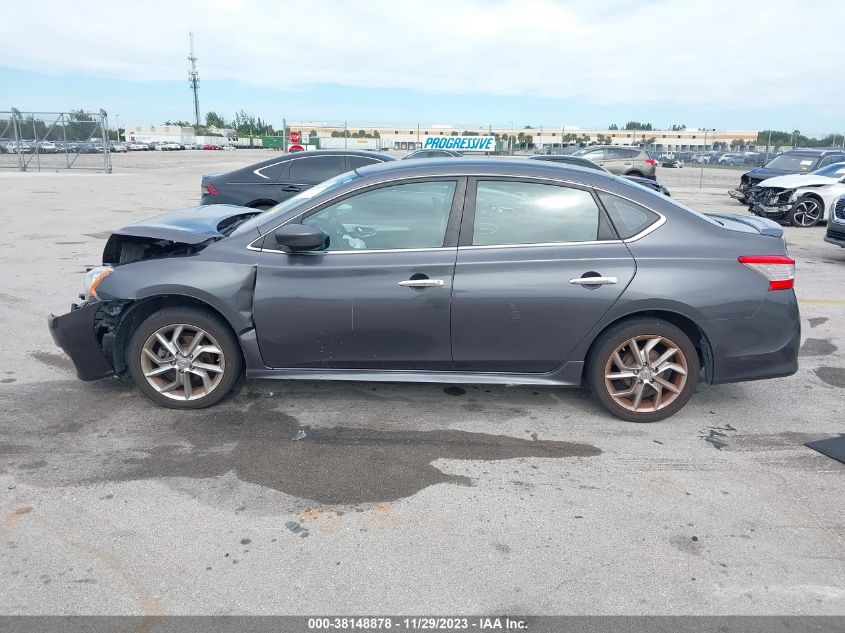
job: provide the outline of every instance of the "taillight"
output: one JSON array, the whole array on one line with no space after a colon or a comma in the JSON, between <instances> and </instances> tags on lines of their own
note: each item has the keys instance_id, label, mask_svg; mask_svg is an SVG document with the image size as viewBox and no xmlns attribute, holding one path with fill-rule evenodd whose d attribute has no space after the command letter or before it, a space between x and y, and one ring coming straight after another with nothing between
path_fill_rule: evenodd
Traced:
<instances>
[{"instance_id":1,"label":"taillight","mask_svg":"<svg viewBox=\"0 0 845 633\"><path fill-rule=\"evenodd\" d=\"M201 184L201 191L202 195L211 195L215 196L219 194L218 190L211 184L207 182L203 181Z\"/></svg>"},{"instance_id":2,"label":"taillight","mask_svg":"<svg viewBox=\"0 0 845 633\"><path fill-rule=\"evenodd\" d=\"M651 165L656 166L657 164L656 160L652 159L646 159L644 162L647 164Z\"/></svg>"},{"instance_id":3,"label":"taillight","mask_svg":"<svg viewBox=\"0 0 845 633\"><path fill-rule=\"evenodd\" d=\"M794 287L795 275L795 261L791 257L779 255L777 256L740 256L738 259L739 263L749 267L769 280L769 290L777 290L790 289Z\"/></svg>"}]
</instances>

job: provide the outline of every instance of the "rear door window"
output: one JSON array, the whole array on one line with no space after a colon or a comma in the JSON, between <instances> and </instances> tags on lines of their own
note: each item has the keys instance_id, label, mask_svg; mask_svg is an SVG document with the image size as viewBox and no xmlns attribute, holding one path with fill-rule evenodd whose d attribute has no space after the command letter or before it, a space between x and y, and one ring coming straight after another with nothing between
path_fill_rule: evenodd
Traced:
<instances>
[{"instance_id":1,"label":"rear door window","mask_svg":"<svg viewBox=\"0 0 845 633\"><path fill-rule=\"evenodd\" d=\"M319 183L329 179L343 172L343 156L339 155L333 155L331 156L320 156L299 158L291 161L289 180L294 183Z\"/></svg>"},{"instance_id":2,"label":"rear door window","mask_svg":"<svg viewBox=\"0 0 845 633\"><path fill-rule=\"evenodd\" d=\"M553 185L513 181L479 180L477 186L472 245L478 246L578 242L597 241L599 228L599 209L592 195L585 190Z\"/></svg>"}]
</instances>

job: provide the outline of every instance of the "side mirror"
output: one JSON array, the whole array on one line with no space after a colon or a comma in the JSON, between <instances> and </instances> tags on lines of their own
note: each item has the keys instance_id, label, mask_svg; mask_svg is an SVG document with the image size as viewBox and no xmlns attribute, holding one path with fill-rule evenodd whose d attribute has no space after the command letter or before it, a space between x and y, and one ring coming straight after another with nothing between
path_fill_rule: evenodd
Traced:
<instances>
[{"instance_id":1,"label":"side mirror","mask_svg":"<svg viewBox=\"0 0 845 633\"><path fill-rule=\"evenodd\" d=\"M275 239L279 246L290 252L319 250L326 247L329 238L327 234L318 228L300 224L287 224L276 230L274 234Z\"/></svg>"}]
</instances>

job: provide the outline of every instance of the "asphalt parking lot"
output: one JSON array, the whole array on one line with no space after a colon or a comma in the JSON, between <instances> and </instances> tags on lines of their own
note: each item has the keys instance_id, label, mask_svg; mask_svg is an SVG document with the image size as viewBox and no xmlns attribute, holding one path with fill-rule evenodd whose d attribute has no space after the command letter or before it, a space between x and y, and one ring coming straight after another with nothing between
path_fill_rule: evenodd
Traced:
<instances>
[{"instance_id":1,"label":"asphalt parking lot","mask_svg":"<svg viewBox=\"0 0 845 633\"><path fill-rule=\"evenodd\" d=\"M786 379L718 386L700 385L691 403L672 419L646 426L614 420L579 391L515 387L252 381L224 404L206 411L178 412L156 408L131 385L115 380L81 383L47 331L46 315L65 311L78 294L85 265L97 264L109 231L165 210L197 204L202 173L226 171L267 157L266 151L136 153L114 156L115 174L0 173L2 275L0 288L0 614L324 614L328 613L739 614L845 614L845 466L802 445L845 430L845 251L823 242L824 227L785 230L795 260L804 339L799 373ZM698 168L659 169L658 177L678 199L700 210L744 210L725 194L738 180L739 171L706 168L700 190Z\"/></svg>"}]
</instances>

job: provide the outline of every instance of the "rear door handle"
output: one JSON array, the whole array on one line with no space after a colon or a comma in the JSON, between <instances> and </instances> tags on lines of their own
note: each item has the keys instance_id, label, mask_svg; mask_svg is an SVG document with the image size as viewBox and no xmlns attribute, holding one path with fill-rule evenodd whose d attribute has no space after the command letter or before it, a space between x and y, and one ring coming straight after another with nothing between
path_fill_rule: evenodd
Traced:
<instances>
[{"instance_id":1,"label":"rear door handle","mask_svg":"<svg viewBox=\"0 0 845 633\"><path fill-rule=\"evenodd\" d=\"M398 282L398 286L409 287L418 287L422 288L431 287L441 287L445 285L445 281L441 279L411 279Z\"/></svg>"},{"instance_id":2,"label":"rear door handle","mask_svg":"<svg viewBox=\"0 0 845 633\"><path fill-rule=\"evenodd\" d=\"M606 277L599 276L595 277L587 277L577 278L569 280L569 284L588 285L599 285L614 284L618 283L618 279L615 277Z\"/></svg>"}]
</instances>

